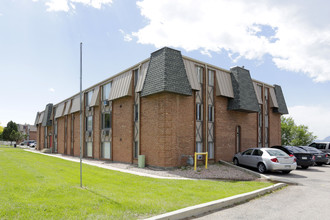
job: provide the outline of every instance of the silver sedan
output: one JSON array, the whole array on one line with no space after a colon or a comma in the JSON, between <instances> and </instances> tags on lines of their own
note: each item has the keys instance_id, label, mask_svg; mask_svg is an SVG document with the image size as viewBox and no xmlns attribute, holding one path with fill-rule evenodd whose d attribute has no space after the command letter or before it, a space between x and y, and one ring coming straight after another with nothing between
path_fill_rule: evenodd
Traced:
<instances>
[{"instance_id":1,"label":"silver sedan","mask_svg":"<svg viewBox=\"0 0 330 220\"><path fill-rule=\"evenodd\" d=\"M296 169L297 165L295 157L291 157L283 151L277 149L269 148L251 148L243 152L235 154L233 158L233 163L236 165L242 165L257 168L260 173L264 173L267 171L281 171L286 174L291 172L292 170Z\"/></svg>"}]
</instances>

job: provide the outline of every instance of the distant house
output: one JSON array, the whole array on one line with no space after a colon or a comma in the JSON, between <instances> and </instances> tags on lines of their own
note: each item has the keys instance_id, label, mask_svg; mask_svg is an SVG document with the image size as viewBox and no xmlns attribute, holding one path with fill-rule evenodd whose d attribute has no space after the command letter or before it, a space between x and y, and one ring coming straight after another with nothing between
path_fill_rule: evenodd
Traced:
<instances>
[{"instance_id":1,"label":"distant house","mask_svg":"<svg viewBox=\"0 0 330 220\"><path fill-rule=\"evenodd\" d=\"M147 165L159 167L174 167L186 165L188 155L194 156L194 152L208 152L209 162L221 160L230 161L235 153L251 147L267 147L281 144L281 115L289 113L280 85L272 85L252 79L249 70L242 67L234 67L228 70L187 57L181 55L180 51L165 47L151 54L151 57L83 91L82 125L83 151L83 157L137 164L138 155L145 155ZM80 142L80 97L78 93L56 104L48 104L43 112L38 112L35 122L37 129L37 140L39 149L50 148L55 152L68 155L79 156Z\"/></svg>"},{"instance_id":2,"label":"distant house","mask_svg":"<svg viewBox=\"0 0 330 220\"><path fill-rule=\"evenodd\" d=\"M37 138L37 126L33 125L26 124L22 125L24 124L17 124L18 127L18 131L25 136L27 137L22 140L19 141L30 140L36 140Z\"/></svg>"}]
</instances>

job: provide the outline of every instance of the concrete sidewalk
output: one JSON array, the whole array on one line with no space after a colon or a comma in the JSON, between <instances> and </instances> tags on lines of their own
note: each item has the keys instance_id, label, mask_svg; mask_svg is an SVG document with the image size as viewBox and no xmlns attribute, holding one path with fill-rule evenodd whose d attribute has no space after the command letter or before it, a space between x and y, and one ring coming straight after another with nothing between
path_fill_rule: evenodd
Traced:
<instances>
[{"instance_id":1,"label":"concrete sidewalk","mask_svg":"<svg viewBox=\"0 0 330 220\"><path fill-rule=\"evenodd\" d=\"M186 180L191 180L191 178L177 177L169 177L157 175L141 172L124 169L119 168L112 166L111 167L111 163L106 163L103 161L101 161L93 159L89 159L83 158L82 163L106 169L122 172L140 176L154 178L163 179L167 179ZM33 153L42 154L46 156L49 156L58 158L74 162L80 162L80 158L76 157L63 155L59 154L53 154L43 153L34 149L25 149L25 151L31 152Z\"/></svg>"}]
</instances>

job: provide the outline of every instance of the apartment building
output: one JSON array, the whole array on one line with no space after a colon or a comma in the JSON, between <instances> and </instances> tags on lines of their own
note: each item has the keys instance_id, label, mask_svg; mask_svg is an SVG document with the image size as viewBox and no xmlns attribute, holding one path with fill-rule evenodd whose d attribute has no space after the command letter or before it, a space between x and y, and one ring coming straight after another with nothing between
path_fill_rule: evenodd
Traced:
<instances>
[{"instance_id":1,"label":"apartment building","mask_svg":"<svg viewBox=\"0 0 330 220\"><path fill-rule=\"evenodd\" d=\"M158 167L174 167L186 165L188 155L194 156L194 152L208 152L208 162L215 162L221 160L231 161L233 155L250 147L267 147L281 144L281 115L288 113L283 93L280 85L271 85L252 79L249 70L239 67L234 67L228 70L187 57L181 55L180 51L166 47L152 53L149 58L83 91L82 103L83 153L84 157L118 162L137 164L138 155L145 155L146 165ZM76 156L80 156L80 95L76 94L57 104L47 104L45 110L37 113L36 121L38 149L51 148L53 152ZM199 161L204 161L205 157L200 157Z\"/></svg>"}]
</instances>

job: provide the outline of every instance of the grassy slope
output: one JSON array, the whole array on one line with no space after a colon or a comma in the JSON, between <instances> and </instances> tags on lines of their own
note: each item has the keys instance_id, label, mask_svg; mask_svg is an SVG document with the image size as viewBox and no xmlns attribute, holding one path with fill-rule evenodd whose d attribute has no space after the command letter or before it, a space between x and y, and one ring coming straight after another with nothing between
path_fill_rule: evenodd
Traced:
<instances>
[{"instance_id":1,"label":"grassy slope","mask_svg":"<svg viewBox=\"0 0 330 220\"><path fill-rule=\"evenodd\" d=\"M250 191L271 185L269 183L253 182L224 182L189 180L162 180L137 176L108 170L87 165L83 165L83 190L79 186L79 163L76 163L12 148L0 148L0 219L43 219L47 218L58 219L79 219L83 218L102 219L108 218L123 219L139 218L166 212Z\"/></svg>"}]
</instances>

